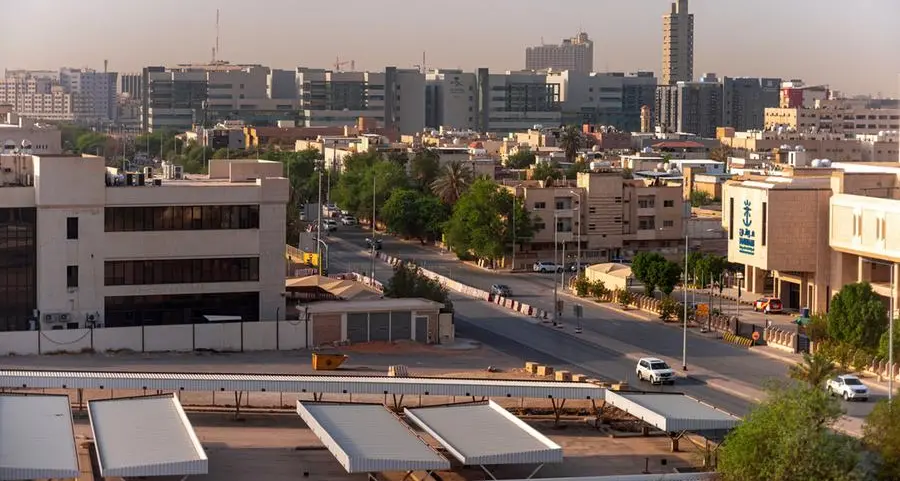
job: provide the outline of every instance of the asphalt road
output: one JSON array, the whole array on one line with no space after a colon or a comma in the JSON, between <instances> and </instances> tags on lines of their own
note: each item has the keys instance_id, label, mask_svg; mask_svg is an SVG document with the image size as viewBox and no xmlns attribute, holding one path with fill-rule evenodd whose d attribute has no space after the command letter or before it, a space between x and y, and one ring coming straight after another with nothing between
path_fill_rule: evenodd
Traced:
<instances>
[{"instance_id":1,"label":"asphalt road","mask_svg":"<svg viewBox=\"0 0 900 481\"><path fill-rule=\"evenodd\" d=\"M683 332L676 326L638 321L626 314L599 306L592 302L582 303L585 317L580 321L584 333L576 336L572 329L578 322L572 315L573 298L563 298L566 305L562 330L542 325L493 305L460 296L453 296L459 336L474 339L520 358L575 366L584 374L614 381L626 380L633 385L639 385L634 375L635 359L642 355L663 357L680 372ZM722 409L741 416L746 414L752 403L748 398L758 399L768 380L786 379L788 368L783 362L754 354L740 348L689 332L687 343L689 378L681 379L674 389L687 393ZM549 311L553 304L553 275L532 273L508 274L488 272L462 263L450 254L442 255L433 249L385 237L384 253L414 261L424 267L475 287L485 289L496 282L509 285L516 299ZM343 228L328 239L330 272L368 271L370 264L365 242L366 233L357 228ZM871 411L871 403L845 403L848 415L859 418ZM390 267L376 260L376 276L383 281L390 277ZM535 356L544 356L545 361Z\"/></svg>"}]
</instances>

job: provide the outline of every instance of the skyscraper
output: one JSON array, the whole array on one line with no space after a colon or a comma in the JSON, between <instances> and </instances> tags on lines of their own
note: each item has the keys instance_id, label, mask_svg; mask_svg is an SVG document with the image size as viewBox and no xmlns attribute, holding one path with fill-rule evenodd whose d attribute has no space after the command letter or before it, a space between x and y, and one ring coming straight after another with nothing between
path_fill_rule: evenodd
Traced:
<instances>
[{"instance_id":1,"label":"skyscraper","mask_svg":"<svg viewBox=\"0 0 900 481\"><path fill-rule=\"evenodd\" d=\"M577 36L569 39L564 39L560 45L540 45L526 48L526 70L541 70L552 69L558 71L568 70L581 73L589 73L593 71L593 42L585 32L580 32Z\"/></svg>"},{"instance_id":2,"label":"skyscraper","mask_svg":"<svg viewBox=\"0 0 900 481\"><path fill-rule=\"evenodd\" d=\"M680 81L689 82L693 81L694 16L688 12L688 0L678 0L671 4L671 12L663 17L663 42L662 75L661 79L663 85L672 85Z\"/></svg>"}]
</instances>

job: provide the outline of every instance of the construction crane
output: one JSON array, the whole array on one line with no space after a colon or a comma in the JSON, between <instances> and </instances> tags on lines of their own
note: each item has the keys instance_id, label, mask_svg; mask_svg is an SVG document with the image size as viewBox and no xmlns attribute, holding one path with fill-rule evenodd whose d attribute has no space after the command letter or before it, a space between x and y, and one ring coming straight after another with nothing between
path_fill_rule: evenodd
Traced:
<instances>
[{"instance_id":1,"label":"construction crane","mask_svg":"<svg viewBox=\"0 0 900 481\"><path fill-rule=\"evenodd\" d=\"M341 61L339 57L337 57L334 66L335 71L341 71L345 65L350 65L350 69L351 71L355 71L355 62L354 60L346 61Z\"/></svg>"}]
</instances>

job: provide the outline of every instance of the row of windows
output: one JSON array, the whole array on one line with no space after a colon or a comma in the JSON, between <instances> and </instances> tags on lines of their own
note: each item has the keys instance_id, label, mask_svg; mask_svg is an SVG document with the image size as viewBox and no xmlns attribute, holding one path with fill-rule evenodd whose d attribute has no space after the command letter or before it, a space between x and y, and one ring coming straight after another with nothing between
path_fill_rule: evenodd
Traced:
<instances>
[{"instance_id":1,"label":"row of windows","mask_svg":"<svg viewBox=\"0 0 900 481\"><path fill-rule=\"evenodd\" d=\"M236 316L242 321L258 321L259 292L235 292L219 294L193 294L146 296L118 296L105 298L105 327L120 327L198 323L206 323L204 316L215 315Z\"/></svg>"},{"instance_id":2,"label":"row of windows","mask_svg":"<svg viewBox=\"0 0 900 481\"><path fill-rule=\"evenodd\" d=\"M0 208L0 331L24 330L28 329L33 310L37 308L37 273L36 212L36 208Z\"/></svg>"},{"instance_id":3,"label":"row of windows","mask_svg":"<svg viewBox=\"0 0 900 481\"><path fill-rule=\"evenodd\" d=\"M105 261L105 286L204 283L233 282L254 282L259 280L259 259L255 257L237 258L177 259L134 261Z\"/></svg>"},{"instance_id":4,"label":"row of windows","mask_svg":"<svg viewBox=\"0 0 900 481\"><path fill-rule=\"evenodd\" d=\"M146 231L196 230L259 229L259 205L217 205L213 206L118 207L110 207L105 209L105 232Z\"/></svg>"}]
</instances>

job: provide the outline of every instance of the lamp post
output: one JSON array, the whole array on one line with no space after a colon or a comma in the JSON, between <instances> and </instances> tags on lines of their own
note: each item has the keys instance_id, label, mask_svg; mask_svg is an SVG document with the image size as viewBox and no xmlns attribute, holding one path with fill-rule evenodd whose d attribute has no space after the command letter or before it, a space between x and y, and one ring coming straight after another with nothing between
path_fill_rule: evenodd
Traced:
<instances>
[{"instance_id":1,"label":"lamp post","mask_svg":"<svg viewBox=\"0 0 900 481\"><path fill-rule=\"evenodd\" d=\"M888 400L892 402L893 392L893 386L894 374L893 370L894 362L893 350L894 340L893 333L895 313L896 306L894 301L895 291L895 283L897 280L894 275L895 267L893 262L886 262L873 260L863 258L864 262L885 266L890 268L890 294L888 318L889 322L888 331L888 365L891 372L888 378Z\"/></svg>"},{"instance_id":2,"label":"lamp post","mask_svg":"<svg viewBox=\"0 0 900 481\"><path fill-rule=\"evenodd\" d=\"M576 210L578 215L576 236L577 246L576 272L576 276L580 276L581 272L581 244L580 240L581 224L581 193L580 193L573 190L569 192L576 196L578 205Z\"/></svg>"},{"instance_id":3,"label":"lamp post","mask_svg":"<svg viewBox=\"0 0 900 481\"><path fill-rule=\"evenodd\" d=\"M373 172L373 192L372 199L373 203L372 210L372 226L371 224L372 234L371 259L371 268L370 273L371 285L375 287L375 270L376 248L376 180L377 178L375 172Z\"/></svg>"},{"instance_id":4,"label":"lamp post","mask_svg":"<svg viewBox=\"0 0 900 481\"><path fill-rule=\"evenodd\" d=\"M688 310L688 294L687 296L688 288L687 277L688 267L689 245L689 235L685 234L685 253L684 284L684 288L683 292L684 296L683 302L684 306L683 331L683 360L682 367L684 371L687 371L687 332Z\"/></svg>"},{"instance_id":5,"label":"lamp post","mask_svg":"<svg viewBox=\"0 0 900 481\"><path fill-rule=\"evenodd\" d=\"M555 326L558 321L558 287L554 274L553 302L553 322ZM554 261L558 263L558 216L554 211Z\"/></svg>"},{"instance_id":6,"label":"lamp post","mask_svg":"<svg viewBox=\"0 0 900 481\"><path fill-rule=\"evenodd\" d=\"M325 260L323 264L322 257L318 257L319 270L319 274L323 276L323 270L327 271L327 267L329 266L329 246L324 240L318 239L317 242L324 250L325 254Z\"/></svg>"},{"instance_id":7,"label":"lamp post","mask_svg":"<svg viewBox=\"0 0 900 481\"><path fill-rule=\"evenodd\" d=\"M317 262L319 266L319 274L321 275L322 268L321 255L322 251L321 246L322 216L324 211L322 203L322 171L321 166L318 169L318 203L316 238L316 244Z\"/></svg>"}]
</instances>

